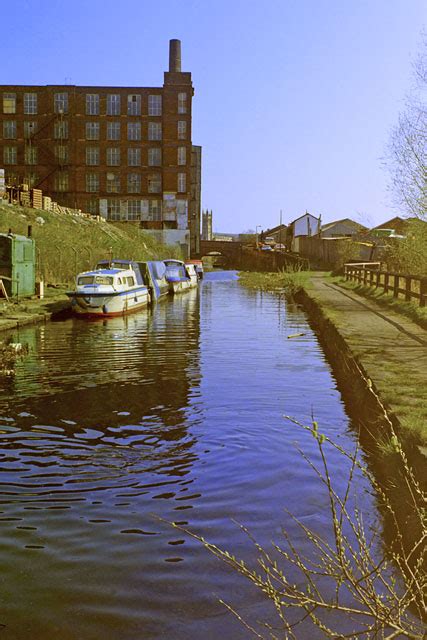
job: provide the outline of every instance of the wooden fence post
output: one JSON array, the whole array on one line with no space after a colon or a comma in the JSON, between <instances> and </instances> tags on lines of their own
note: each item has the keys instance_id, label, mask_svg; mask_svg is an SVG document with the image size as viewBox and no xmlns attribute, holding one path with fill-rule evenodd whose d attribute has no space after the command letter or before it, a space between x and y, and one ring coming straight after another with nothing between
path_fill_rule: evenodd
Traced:
<instances>
[{"instance_id":1,"label":"wooden fence post","mask_svg":"<svg viewBox=\"0 0 427 640\"><path fill-rule=\"evenodd\" d=\"M393 296L394 298L398 298L399 288L399 276L398 274L394 274L394 279Z\"/></svg>"},{"instance_id":2,"label":"wooden fence post","mask_svg":"<svg viewBox=\"0 0 427 640\"><path fill-rule=\"evenodd\" d=\"M411 300L411 290L412 280L410 276L405 276L405 301L410 302Z\"/></svg>"},{"instance_id":3,"label":"wooden fence post","mask_svg":"<svg viewBox=\"0 0 427 640\"><path fill-rule=\"evenodd\" d=\"M426 306L427 292L427 278L421 278L420 281L420 304L421 308Z\"/></svg>"}]
</instances>

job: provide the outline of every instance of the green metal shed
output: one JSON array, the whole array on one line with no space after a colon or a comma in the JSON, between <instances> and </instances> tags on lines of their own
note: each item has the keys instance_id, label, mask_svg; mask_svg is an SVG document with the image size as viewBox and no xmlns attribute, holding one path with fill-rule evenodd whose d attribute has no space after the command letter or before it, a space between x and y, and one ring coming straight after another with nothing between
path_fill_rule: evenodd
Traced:
<instances>
[{"instance_id":1,"label":"green metal shed","mask_svg":"<svg viewBox=\"0 0 427 640\"><path fill-rule=\"evenodd\" d=\"M35 294L35 273L36 269L35 252L35 243L33 238L10 233L6 234L0 234L0 278L2 278L6 291L9 296L31 296Z\"/></svg>"}]
</instances>

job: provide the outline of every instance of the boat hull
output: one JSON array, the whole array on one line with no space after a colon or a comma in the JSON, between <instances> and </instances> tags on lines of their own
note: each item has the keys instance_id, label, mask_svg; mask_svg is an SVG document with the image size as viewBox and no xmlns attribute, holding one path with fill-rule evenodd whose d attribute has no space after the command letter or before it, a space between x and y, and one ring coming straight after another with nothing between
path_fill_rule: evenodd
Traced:
<instances>
[{"instance_id":1,"label":"boat hull","mask_svg":"<svg viewBox=\"0 0 427 640\"><path fill-rule=\"evenodd\" d=\"M89 317L112 317L126 315L137 311L147 306L149 302L149 295L147 289L144 290L123 292L115 295L101 294L96 295L74 292L67 294L71 300L71 309L75 315Z\"/></svg>"}]
</instances>

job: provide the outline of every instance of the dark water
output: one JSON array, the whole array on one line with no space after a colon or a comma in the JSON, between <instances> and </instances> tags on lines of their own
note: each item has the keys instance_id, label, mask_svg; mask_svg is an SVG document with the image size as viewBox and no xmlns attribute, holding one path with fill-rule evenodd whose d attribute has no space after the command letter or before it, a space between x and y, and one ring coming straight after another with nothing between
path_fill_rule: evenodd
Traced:
<instances>
[{"instance_id":1,"label":"dark water","mask_svg":"<svg viewBox=\"0 0 427 640\"><path fill-rule=\"evenodd\" d=\"M276 296L243 290L232 273L209 273L201 288L160 304L152 311L107 321L87 322L78 319L23 329L14 338L30 344L31 354L18 365L15 379L2 391L0 403L0 620L4 639L69 639L78 640L159 638L184 640L248 638L248 633L218 601L221 597L250 619L267 619L272 610L254 589L205 550L201 544L167 524L175 521L250 562L253 545L234 522L245 524L257 540L266 546L281 539L282 526L301 539L285 508L317 531L327 531L326 501L313 472L300 456L299 446L315 461L319 460L311 436L284 419L284 413L307 423L313 412L323 431L351 449L356 440L332 375L302 311ZM333 452L329 463L338 482L346 476L346 462ZM360 501L373 502L360 479Z\"/></svg>"}]
</instances>

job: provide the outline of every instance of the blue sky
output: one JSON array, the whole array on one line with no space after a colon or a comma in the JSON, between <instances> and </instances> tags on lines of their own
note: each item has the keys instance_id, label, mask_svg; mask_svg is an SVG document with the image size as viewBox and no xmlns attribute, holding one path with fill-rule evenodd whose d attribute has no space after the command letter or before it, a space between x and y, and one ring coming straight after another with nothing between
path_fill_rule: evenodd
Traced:
<instances>
[{"instance_id":1,"label":"blue sky","mask_svg":"<svg viewBox=\"0 0 427 640\"><path fill-rule=\"evenodd\" d=\"M284 223L292 220L307 210L327 221L349 217L373 227L396 214L387 191L388 177L381 164L387 140L411 85L412 64L419 50L422 29L427 27L427 3L423 0L263 0L162 0L149 2L144 0L16 0L2 6L2 83L161 86L168 63L168 40L175 37L182 40L182 70L192 72L195 95L193 105L193 143L203 146L202 207L213 210L215 231L239 232L260 226L265 229L278 224L281 209Z\"/></svg>"}]
</instances>

